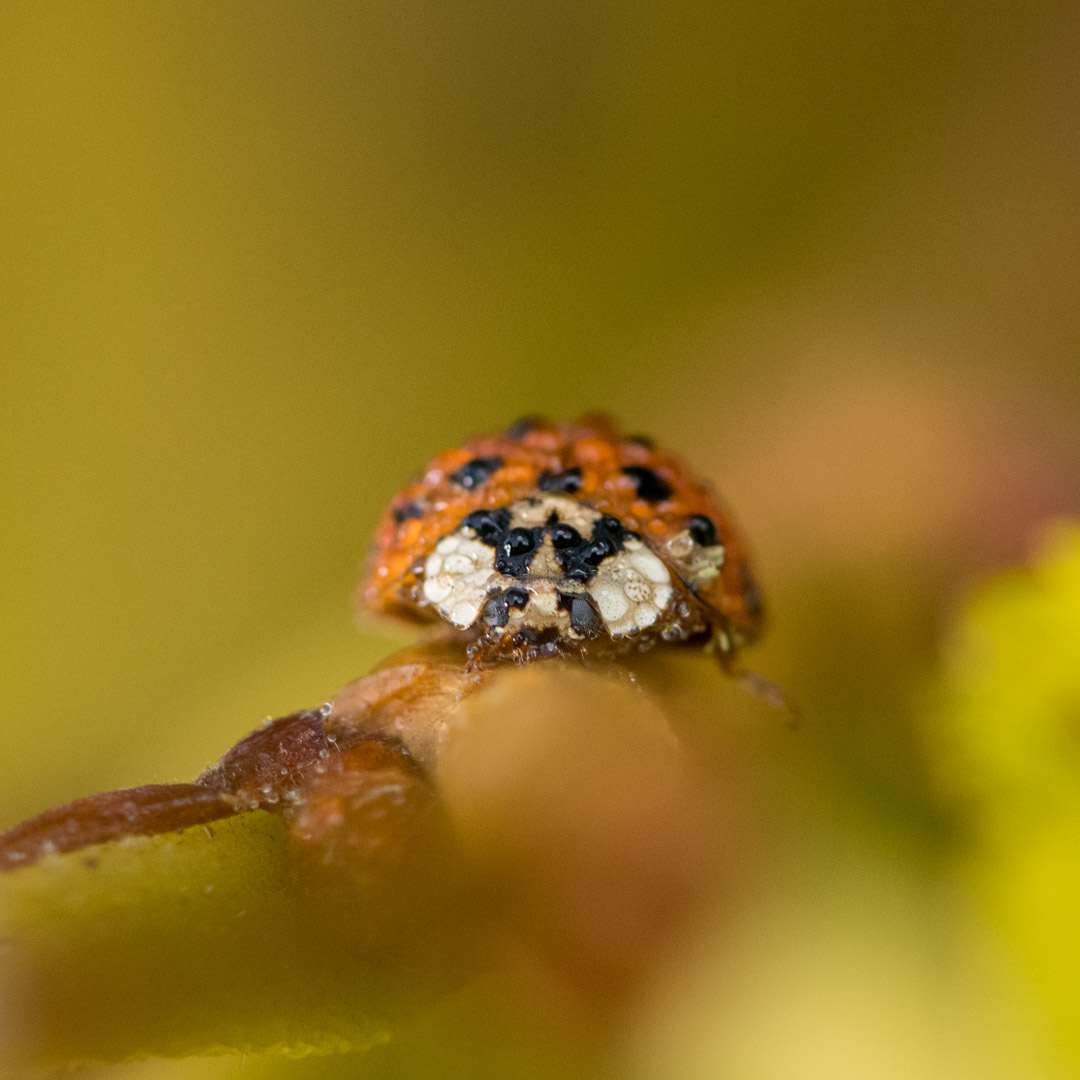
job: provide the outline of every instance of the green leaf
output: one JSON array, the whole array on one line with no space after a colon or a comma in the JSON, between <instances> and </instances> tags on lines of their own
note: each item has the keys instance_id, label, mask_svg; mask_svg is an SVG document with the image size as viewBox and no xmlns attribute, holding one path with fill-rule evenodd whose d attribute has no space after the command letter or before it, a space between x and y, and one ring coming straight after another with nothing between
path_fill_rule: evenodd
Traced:
<instances>
[{"instance_id":1,"label":"green leaf","mask_svg":"<svg viewBox=\"0 0 1080 1080\"><path fill-rule=\"evenodd\" d=\"M403 974L360 959L322 926L295 886L287 857L285 823L280 817L259 811L174 832L100 845L69 854L49 856L31 867L0 875L0 986L4 987L5 1028L18 1037L5 1051L15 1063L45 1066L90 1061L116 1061L148 1055L200 1055L253 1050L291 1054L364 1048L387 1039L396 1017L423 989Z\"/></svg>"}]
</instances>

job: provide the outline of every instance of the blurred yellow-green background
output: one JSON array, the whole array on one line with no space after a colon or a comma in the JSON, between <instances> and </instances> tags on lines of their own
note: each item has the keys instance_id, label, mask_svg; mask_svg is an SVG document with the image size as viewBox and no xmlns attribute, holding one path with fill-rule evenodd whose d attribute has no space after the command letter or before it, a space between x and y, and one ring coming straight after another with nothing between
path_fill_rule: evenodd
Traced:
<instances>
[{"instance_id":1,"label":"blurred yellow-green background","mask_svg":"<svg viewBox=\"0 0 1080 1080\"><path fill-rule=\"evenodd\" d=\"M1045 521L1080 512L1080 67L1080 16L1065 2L701 3L104 3L5 3L0 24L0 827L94 790L190 778L263 717L322 701L408 637L357 623L350 595L383 502L436 450L531 411L563 418L600 408L677 449L718 486L751 537L773 618L769 638L750 663L781 681L806 715L796 739L800 785L780 817L808 821L777 863L777 879L798 867L800 886L764 889L736 955L701 953L656 999L627 1068L645 1077L1064 1077L1080 1065L1075 980L1055 978L1049 951L1011 933L1046 897L1006 918L978 881L1011 879L1012 857L979 845L979 754L942 750L951 714L948 652L968 596L986 576L1031 558ZM238 1059L116 1067L115 1076L237 1076ZM978 712L960 740L979 741ZM1080 836L1062 825L1062 853ZM1071 889L1080 871L1061 855ZM1075 960L1076 933L1057 961Z\"/></svg>"}]
</instances>

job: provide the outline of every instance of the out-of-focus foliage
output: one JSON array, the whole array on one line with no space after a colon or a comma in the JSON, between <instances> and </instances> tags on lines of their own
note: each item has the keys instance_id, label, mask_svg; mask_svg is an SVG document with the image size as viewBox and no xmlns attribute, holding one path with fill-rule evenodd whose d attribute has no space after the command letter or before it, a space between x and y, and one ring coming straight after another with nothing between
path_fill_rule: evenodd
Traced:
<instances>
[{"instance_id":1,"label":"out-of-focus foliage","mask_svg":"<svg viewBox=\"0 0 1080 1080\"><path fill-rule=\"evenodd\" d=\"M3 1059L27 1060L38 1067L156 1055L181 1056L275 1049L289 1053L363 1048L388 1037L390 1020L413 991L402 972L388 972L341 948L340 940L323 935L297 894L285 852L282 820L260 812L178 832L100 845L67 855L52 855L33 867L0 876L0 935L3 941Z\"/></svg>"},{"instance_id":2,"label":"out-of-focus foliage","mask_svg":"<svg viewBox=\"0 0 1080 1080\"><path fill-rule=\"evenodd\" d=\"M1080 804L1080 524L1061 524L1047 531L1038 557L1032 567L1003 574L981 587L960 618L950 649L943 684L947 699L932 728L937 764L945 789L957 801L972 834L965 869L997 923L1020 952L1052 1014L1076 1066L1080 1068Z\"/></svg>"},{"instance_id":3,"label":"out-of-focus foliage","mask_svg":"<svg viewBox=\"0 0 1080 1080\"><path fill-rule=\"evenodd\" d=\"M371 789L357 789L359 812L337 797L326 802L325 828L344 830L336 846L317 846L301 824L286 844L286 818L255 811L174 832L127 838L56 855L0 875L0 998L5 1014L0 1063L52 1066L155 1055L185 1056L255 1051L264 1055L367 1050L475 976L518 970L520 1007L532 997L564 999L558 1007L588 1015L612 1010L638 987L701 900L711 873L730 848L731 823L719 831L661 709L628 680L555 661L520 670L504 669L442 718L441 751L432 763L447 816L453 821L458 860L443 873L415 873L396 889L391 879L395 833L365 831L367 807L382 819L400 812L408 794L379 802L389 780L379 772ZM299 792L293 801L303 822L313 805ZM337 776L323 768L309 783ZM421 833L403 838L420 851Z\"/></svg>"}]
</instances>

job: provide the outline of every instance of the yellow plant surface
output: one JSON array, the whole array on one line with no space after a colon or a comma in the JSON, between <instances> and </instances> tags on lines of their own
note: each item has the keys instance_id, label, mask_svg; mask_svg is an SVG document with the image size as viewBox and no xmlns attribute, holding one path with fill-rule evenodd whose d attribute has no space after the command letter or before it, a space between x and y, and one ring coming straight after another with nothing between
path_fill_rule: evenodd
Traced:
<instances>
[{"instance_id":1,"label":"yellow plant surface","mask_svg":"<svg viewBox=\"0 0 1080 1080\"><path fill-rule=\"evenodd\" d=\"M978 591L959 620L945 672L945 704L934 730L940 774L948 792L960 802L972 835L970 870L973 883L1007 941L1022 954L1067 1052L1080 1064L1080 772L1080 523L1050 528L1033 566L996 577Z\"/></svg>"}]
</instances>

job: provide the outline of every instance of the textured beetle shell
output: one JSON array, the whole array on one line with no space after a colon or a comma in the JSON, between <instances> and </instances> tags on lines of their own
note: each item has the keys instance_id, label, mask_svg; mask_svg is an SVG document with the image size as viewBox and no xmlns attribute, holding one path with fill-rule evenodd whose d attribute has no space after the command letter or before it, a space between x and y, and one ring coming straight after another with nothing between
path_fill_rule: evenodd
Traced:
<instances>
[{"instance_id":1,"label":"textured beetle shell","mask_svg":"<svg viewBox=\"0 0 1080 1080\"><path fill-rule=\"evenodd\" d=\"M538 418L517 423L509 431L472 439L459 448L441 453L430 463L419 480L396 494L377 529L369 572L360 594L365 605L378 612L402 614L424 621L438 621L442 617L423 594L424 565L440 540L460 529L464 518L474 511L507 507L557 490L613 518L642 539L671 570L684 616L668 618L667 624L680 623L681 640L711 638L726 652L755 638L761 626L761 600L748 565L746 548L725 508L679 459L653 447L648 440L622 437L608 418L591 416L562 426ZM695 548L687 530L693 520L702 518L715 529L714 549ZM722 549L722 566L705 566L700 551ZM638 635L638 644L659 638L660 624L653 631ZM596 640L588 645L598 651L614 643Z\"/></svg>"}]
</instances>

